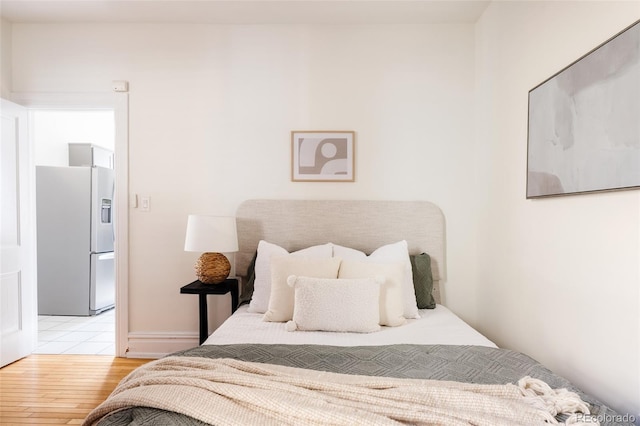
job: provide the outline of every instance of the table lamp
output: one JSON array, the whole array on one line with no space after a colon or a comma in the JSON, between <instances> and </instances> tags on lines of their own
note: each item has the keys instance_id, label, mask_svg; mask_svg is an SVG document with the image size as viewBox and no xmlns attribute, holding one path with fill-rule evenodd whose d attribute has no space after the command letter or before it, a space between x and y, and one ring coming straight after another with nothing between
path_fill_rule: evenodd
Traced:
<instances>
[{"instance_id":1,"label":"table lamp","mask_svg":"<svg viewBox=\"0 0 640 426\"><path fill-rule=\"evenodd\" d=\"M203 252L195 264L195 269L198 280L206 284L220 284L228 277L231 267L229 260L222 253L238 252L238 246L235 217L200 215L189 215L188 220L184 250L192 252Z\"/></svg>"}]
</instances>

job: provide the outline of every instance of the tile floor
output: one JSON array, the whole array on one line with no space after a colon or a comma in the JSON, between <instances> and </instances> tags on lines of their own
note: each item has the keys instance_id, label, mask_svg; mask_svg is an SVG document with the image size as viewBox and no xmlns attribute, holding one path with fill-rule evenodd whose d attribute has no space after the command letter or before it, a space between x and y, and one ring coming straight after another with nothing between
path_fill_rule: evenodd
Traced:
<instances>
[{"instance_id":1,"label":"tile floor","mask_svg":"<svg viewBox=\"0 0 640 426\"><path fill-rule=\"evenodd\" d=\"M90 354L115 355L115 310L111 309L98 315L89 317L67 316L38 316L38 345L35 354Z\"/></svg>"}]
</instances>

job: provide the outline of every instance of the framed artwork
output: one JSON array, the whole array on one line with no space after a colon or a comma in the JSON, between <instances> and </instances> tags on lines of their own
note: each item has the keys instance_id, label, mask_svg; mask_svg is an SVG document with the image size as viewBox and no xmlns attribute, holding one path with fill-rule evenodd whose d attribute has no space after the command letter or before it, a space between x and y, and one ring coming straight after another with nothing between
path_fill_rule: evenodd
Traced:
<instances>
[{"instance_id":1,"label":"framed artwork","mask_svg":"<svg viewBox=\"0 0 640 426\"><path fill-rule=\"evenodd\" d=\"M291 177L293 182L354 182L354 142L355 136L353 131L291 131L292 153L292 168Z\"/></svg>"},{"instance_id":2,"label":"framed artwork","mask_svg":"<svg viewBox=\"0 0 640 426\"><path fill-rule=\"evenodd\" d=\"M640 187L640 21L638 21L528 92L528 110L527 182L526 197L530 198L633 188Z\"/></svg>"}]
</instances>

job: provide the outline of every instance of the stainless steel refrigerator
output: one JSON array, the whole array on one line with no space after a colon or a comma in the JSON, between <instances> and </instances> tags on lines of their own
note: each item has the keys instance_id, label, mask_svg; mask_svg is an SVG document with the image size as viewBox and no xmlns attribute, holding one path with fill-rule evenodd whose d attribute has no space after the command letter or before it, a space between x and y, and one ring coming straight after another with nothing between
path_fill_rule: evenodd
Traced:
<instances>
[{"instance_id":1,"label":"stainless steel refrigerator","mask_svg":"<svg viewBox=\"0 0 640 426\"><path fill-rule=\"evenodd\" d=\"M85 316L94 315L113 307L115 302L115 277L113 204L114 174L112 169L101 167L68 167L36 166L36 179L38 310L39 315L68 315Z\"/></svg>"}]
</instances>

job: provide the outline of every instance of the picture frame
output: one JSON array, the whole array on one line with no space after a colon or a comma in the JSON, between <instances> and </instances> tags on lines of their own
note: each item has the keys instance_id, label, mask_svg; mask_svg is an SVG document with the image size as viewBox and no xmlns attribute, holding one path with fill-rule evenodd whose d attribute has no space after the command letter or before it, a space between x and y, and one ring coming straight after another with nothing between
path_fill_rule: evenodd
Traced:
<instances>
[{"instance_id":1,"label":"picture frame","mask_svg":"<svg viewBox=\"0 0 640 426\"><path fill-rule=\"evenodd\" d=\"M355 131L308 131L291 131L291 181L296 182L355 182Z\"/></svg>"},{"instance_id":2,"label":"picture frame","mask_svg":"<svg viewBox=\"0 0 640 426\"><path fill-rule=\"evenodd\" d=\"M640 21L637 21L529 91L528 101L527 156L527 174L526 199L533 198L638 188L640 184L640 80Z\"/></svg>"}]
</instances>

